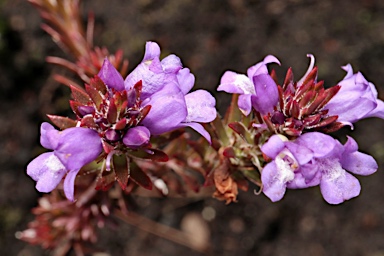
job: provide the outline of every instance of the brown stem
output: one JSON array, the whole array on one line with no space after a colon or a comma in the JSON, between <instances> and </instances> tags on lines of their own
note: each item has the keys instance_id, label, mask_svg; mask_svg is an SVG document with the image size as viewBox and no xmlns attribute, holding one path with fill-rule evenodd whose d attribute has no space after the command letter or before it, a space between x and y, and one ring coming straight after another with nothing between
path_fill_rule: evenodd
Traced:
<instances>
[{"instance_id":1,"label":"brown stem","mask_svg":"<svg viewBox=\"0 0 384 256\"><path fill-rule=\"evenodd\" d=\"M195 242L195 238L193 235L176 229L154 221L145 217L139 215L133 212L129 212L129 214L125 214L119 210L115 210L114 215L124 222L129 224L144 231L157 236L187 247L195 251L206 254L209 250L209 245L207 242L203 244Z\"/></svg>"}]
</instances>

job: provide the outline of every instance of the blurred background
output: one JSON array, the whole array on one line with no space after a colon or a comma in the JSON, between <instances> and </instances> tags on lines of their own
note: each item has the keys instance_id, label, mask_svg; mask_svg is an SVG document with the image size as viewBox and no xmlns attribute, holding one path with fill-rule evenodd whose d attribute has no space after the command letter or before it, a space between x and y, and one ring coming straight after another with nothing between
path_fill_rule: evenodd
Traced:
<instances>
[{"instance_id":1,"label":"blurred background","mask_svg":"<svg viewBox=\"0 0 384 256\"><path fill-rule=\"evenodd\" d=\"M267 1L225 0L196 1L192 0L108 0L94 0L81 3L84 20L91 9L95 14L95 45L107 46L112 53L120 47L130 62L130 71L141 61L146 41L153 40L160 44L163 56L175 52L196 76L196 88L203 88L215 95L219 111L223 114L230 101L229 95L214 91L226 69L245 74L247 68L271 53L280 59L281 67L274 65L281 82L288 67L292 67L297 80L305 73L309 62L306 53L314 53L319 70L319 79L329 86L336 85L346 74L340 67L349 63L377 86L380 98L384 99L384 0L336 1L273 0ZM377 173L369 177L358 177L362 184L362 191L359 197L338 206L328 205L322 198L318 187L299 191L289 190L282 202L272 203L263 195L255 196L252 191L240 193L239 202L228 205L214 199L161 199L137 198L138 211L149 218L178 229L188 230L210 242L209 255L351 255L384 256L384 132L384 121L372 119L358 122L353 131L345 129L335 135L344 142L346 133L355 138L361 150L374 156L380 166ZM40 27L41 19L35 9L25 0L0 0L0 255L50 255L40 249L15 239L15 232L26 229L27 223L33 219L30 209L36 206L39 195L34 188L34 183L25 173L26 164L42 150L39 144L39 124L46 120L45 113L62 114L68 111L69 89L53 80L52 74L64 70L45 63L45 56L66 56ZM195 251L128 225L120 224L119 228L101 230L98 246L113 255L202 255ZM193 227L188 227L188 223L194 223Z\"/></svg>"}]
</instances>

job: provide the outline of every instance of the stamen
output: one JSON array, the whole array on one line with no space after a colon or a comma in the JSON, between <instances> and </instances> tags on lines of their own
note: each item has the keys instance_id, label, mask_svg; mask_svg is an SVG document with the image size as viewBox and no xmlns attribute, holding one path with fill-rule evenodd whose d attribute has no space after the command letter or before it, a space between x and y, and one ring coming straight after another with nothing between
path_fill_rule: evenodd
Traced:
<instances>
[{"instance_id":1,"label":"stamen","mask_svg":"<svg viewBox=\"0 0 384 256\"><path fill-rule=\"evenodd\" d=\"M297 86L303 85L301 84L303 83L305 79L312 70L314 66L315 62L315 58L314 55L311 54L307 54L307 58L308 56L311 60L310 59L310 64L306 72L302 78L297 82Z\"/></svg>"}]
</instances>

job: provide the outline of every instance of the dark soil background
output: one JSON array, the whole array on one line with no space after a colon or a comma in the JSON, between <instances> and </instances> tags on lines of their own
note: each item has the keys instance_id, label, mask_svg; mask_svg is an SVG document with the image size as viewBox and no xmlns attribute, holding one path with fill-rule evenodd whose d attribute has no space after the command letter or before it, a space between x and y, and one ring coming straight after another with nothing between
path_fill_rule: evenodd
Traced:
<instances>
[{"instance_id":1,"label":"dark soil background","mask_svg":"<svg viewBox=\"0 0 384 256\"><path fill-rule=\"evenodd\" d=\"M223 71L230 70L245 73L247 68L270 54L277 56L282 63L281 67L275 66L278 74L282 79L287 68L292 66L296 78L300 78L308 66L307 52L316 55L320 78L328 85L334 85L344 77L345 73L340 66L350 63L378 87L380 97L384 99L384 0L339 1L326 0L318 1L288 0L253 1L239 0L212 0L208 1L182 0L157 1L145 0L94 0L81 3L85 20L88 11L93 10L96 18L95 45L106 45L112 52L121 47L130 62L130 71L139 63L143 55L145 41L154 40L161 44L163 54L176 53L197 77L196 88L204 88L216 95L218 107L222 114L229 103L228 94L215 92ZM361 151L374 155L380 166L377 173L369 177L358 177L363 185L360 197L336 206L328 205L322 198L318 188L296 191L289 191L281 202L272 203L263 195L257 196L251 192L239 194L239 202L227 206L222 202L209 198L203 200L171 199L137 199L142 213L158 222L177 228L183 228L183 221L192 217L203 221L196 231L196 236L206 236L211 246L210 255L349 255L384 256L384 198L383 193L384 147L383 120L371 120L360 121L353 131L346 129L336 135L344 141L347 133L357 139ZM38 248L15 239L15 232L26 229L28 221L33 219L30 209L35 206L39 195L34 188L34 183L25 173L26 164L43 150L39 145L39 125L45 118L45 113L58 114L68 111L69 90L52 79L51 74L64 70L46 64L44 58L49 55L64 56L62 52L40 28L41 20L36 10L24 0L1 0L0 5L0 220L0 255L50 255ZM122 223L117 230L102 230L98 245L112 255L201 255L188 248Z\"/></svg>"}]
</instances>

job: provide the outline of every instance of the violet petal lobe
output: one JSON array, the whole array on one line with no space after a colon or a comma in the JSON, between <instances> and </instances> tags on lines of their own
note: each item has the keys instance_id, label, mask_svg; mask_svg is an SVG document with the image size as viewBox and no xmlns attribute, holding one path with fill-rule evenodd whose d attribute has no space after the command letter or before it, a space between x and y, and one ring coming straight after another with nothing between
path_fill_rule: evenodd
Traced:
<instances>
[{"instance_id":1,"label":"violet petal lobe","mask_svg":"<svg viewBox=\"0 0 384 256\"><path fill-rule=\"evenodd\" d=\"M303 165L306 164L313 159L314 155L313 151L306 147L297 143L291 142L292 141L287 141L285 144L285 146L293 155L297 161L299 165Z\"/></svg>"},{"instance_id":2,"label":"violet petal lobe","mask_svg":"<svg viewBox=\"0 0 384 256\"><path fill-rule=\"evenodd\" d=\"M256 94L254 86L252 82L247 76L242 74L238 74L232 71L226 71L223 75L221 79L220 84L217 89L219 91L224 91L228 93L247 94Z\"/></svg>"},{"instance_id":3,"label":"violet petal lobe","mask_svg":"<svg viewBox=\"0 0 384 256\"><path fill-rule=\"evenodd\" d=\"M110 88L117 89L115 90L120 91L124 90L124 81L121 75L116 69L109 61L108 58L105 58L102 66L98 74L98 75L103 82Z\"/></svg>"},{"instance_id":4,"label":"violet petal lobe","mask_svg":"<svg viewBox=\"0 0 384 256\"><path fill-rule=\"evenodd\" d=\"M268 74L267 64L272 63L276 63L279 65L281 65L279 60L274 56L273 55L269 55L265 57L264 60L247 69L247 74L249 78L253 78L256 75L264 74Z\"/></svg>"},{"instance_id":5,"label":"violet petal lobe","mask_svg":"<svg viewBox=\"0 0 384 256\"><path fill-rule=\"evenodd\" d=\"M59 131L55 129L52 125L46 122L45 122L41 124L40 133L41 134L40 138L40 142L42 146L48 149L50 149L52 150L57 147L58 140L59 136Z\"/></svg>"},{"instance_id":6,"label":"violet petal lobe","mask_svg":"<svg viewBox=\"0 0 384 256\"><path fill-rule=\"evenodd\" d=\"M145 46L145 53L143 58L143 62L148 61L150 61L156 58L159 58L160 54L161 53L160 48L158 44L154 42L148 41Z\"/></svg>"},{"instance_id":7,"label":"violet petal lobe","mask_svg":"<svg viewBox=\"0 0 384 256\"><path fill-rule=\"evenodd\" d=\"M306 133L300 136L295 142L310 149L314 152L314 157L325 157L332 153L337 145L336 146L337 142L331 136L318 132L309 132L311 133Z\"/></svg>"},{"instance_id":8,"label":"violet petal lobe","mask_svg":"<svg viewBox=\"0 0 384 256\"><path fill-rule=\"evenodd\" d=\"M74 195L75 179L79 171L80 170L72 170L68 172L64 180L64 192L68 200L73 202L74 200Z\"/></svg>"},{"instance_id":9,"label":"violet petal lobe","mask_svg":"<svg viewBox=\"0 0 384 256\"><path fill-rule=\"evenodd\" d=\"M161 62L162 70L166 73L172 73L176 74L178 71L182 69L182 65L181 61L179 57L173 54L172 54L161 60Z\"/></svg>"},{"instance_id":10,"label":"violet petal lobe","mask_svg":"<svg viewBox=\"0 0 384 256\"><path fill-rule=\"evenodd\" d=\"M263 169L261 174L261 178L263 186L263 192L273 203L282 199L285 193L286 189L286 184L285 180L280 178L281 175L275 161L268 163ZM294 175L292 171L292 176Z\"/></svg>"},{"instance_id":11,"label":"violet petal lobe","mask_svg":"<svg viewBox=\"0 0 384 256\"><path fill-rule=\"evenodd\" d=\"M139 147L148 143L150 138L150 132L146 127L142 126L137 126L129 129L125 135L123 139L123 143L127 146L130 147L135 148Z\"/></svg>"},{"instance_id":12,"label":"violet petal lobe","mask_svg":"<svg viewBox=\"0 0 384 256\"><path fill-rule=\"evenodd\" d=\"M377 163L373 157L367 154L366 154L359 152L354 152L352 153L347 153L343 154L343 156L341 160L341 164L343 168L355 174L362 175L370 175L377 171L378 167Z\"/></svg>"},{"instance_id":13,"label":"violet petal lobe","mask_svg":"<svg viewBox=\"0 0 384 256\"><path fill-rule=\"evenodd\" d=\"M269 157L274 159L284 148L285 146L284 141L287 141L287 138L281 135L274 135L268 139L267 143L263 144L261 148L261 151Z\"/></svg>"},{"instance_id":14,"label":"violet petal lobe","mask_svg":"<svg viewBox=\"0 0 384 256\"><path fill-rule=\"evenodd\" d=\"M341 169L336 172L331 172L323 175L320 184L320 189L324 199L330 204L339 204L343 202L359 195L361 189L359 181L353 176L345 171L346 170Z\"/></svg>"},{"instance_id":15,"label":"violet petal lobe","mask_svg":"<svg viewBox=\"0 0 384 256\"><path fill-rule=\"evenodd\" d=\"M59 184L66 172L66 168L60 161L52 152L47 152L49 153L44 153L40 155L30 162L27 167L27 173L30 177L36 181L36 189L40 192L46 193L50 192Z\"/></svg>"},{"instance_id":16,"label":"violet petal lobe","mask_svg":"<svg viewBox=\"0 0 384 256\"><path fill-rule=\"evenodd\" d=\"M97 132L87 128L75 127L73 128L69 128L65 130L60 133L60 137L58 145L55 149L54 153L68 170L78 170L86 164L90 163L98 157L102 150L101 140Z\"/></svg>"},{"instance_id":17,"label":"violet petal lobe","mask_svg":"<svg viewBox=\"0 0 384 256\"><path fill-rule=\"evenodd\" d=\"M252 104L251 99L253 95L251 94L241 94L243 95L239 95L238 102L238 106L241 112L246 116L248 116L252 110Z\"/></svg>"},{"instance_id":18,"label":"violet petal lobe","mask_svg":"<svg viewBox=\"0 0 384 256\"><path fill-rule=\"evenodd\" d=\"M319 185L321 180L321 176L320 172L318 172L316 168L312 169L313 166L308 166L311 168L304 170L302 165L299 172L295 172L295 176L293 180L291 182L287 183L287 188L292 189L302 189L311 187ZM310 171L312 175L307 175L309 174ZM306 177L304 174L305 171Z\"/></svg>"},{"instance_id":19,"label":"violet petal lobe","mask_svg":"<svg viewBox=\"0 0 384 256\"><path fill-rule=\"evenodd\" d=\"M193 129L201 135L211 144L211 138L210 134L206 131L202 125L198 123L194 123L193 122L189 123L182 123L176 128L189 127Z\"/></svg>"},{"instance_id":20,"label":"violet petal lobe","mask_svg":"<svg viewBox=\"0 0 384 256\"><path fill-rule=\"evenodd\" d=\"M188 68L183 68L177 73L177 77L178 83L180 86L180 88L184 95L185 95L191 90L194 85L195 81L195 77L190 71Z\"/></svg>"},{"instance_id":21,"label":"violet petal lobe","mask_svg":"<svg viewBox=\"0 0 384 256\"><path fill-rule=\"evenodd\" d=\"M184 122L201 122L205 123L213 121L216 118L217 112L215 108L216 100L211 94L204 90L197 90L186 95L185 98L188 114Z\"/></svg>"}]
</instances>

